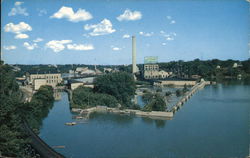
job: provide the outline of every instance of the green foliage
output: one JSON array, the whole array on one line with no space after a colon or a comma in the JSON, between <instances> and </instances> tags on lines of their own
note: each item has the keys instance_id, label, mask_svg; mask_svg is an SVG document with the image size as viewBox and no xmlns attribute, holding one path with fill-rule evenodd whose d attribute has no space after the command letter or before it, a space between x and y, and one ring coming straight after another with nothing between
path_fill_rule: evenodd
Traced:
<instances>
[{"instance_id":1,"label":"green foliage","mask_svg":"<svg viewBox=\"0 0 250 158\"><path fill-rule=\"evenodd\" d=\"M12 71L10 66L6 65L0 65L0 80L1 78L0 87L0 92L1 90L0 97L0 147L0 151L2 155L9 156L18 156L22 157L22 147L25 145L26 141L24 138L26 136L22 133L20 125L21 124L20 113L19 111L23 104L21 102L21 94L19 91L17 83L15 81L14 75Z\"/></svg>"},{"instance_id":2,"label":"green foliage","mask_svg":"<svg viewBox=\"0 0 250 158\"><path fill-rule=\"evenodd\" d=\"M171 91L167 91L165 94L165 96L169 96L173 93Z\"/></svg>"},{"instance_id":3,"label":"green foliage","mask_svg":"<svg viewBox=\"0 0 250 158\"><path fill-rule=\"evenodd\" d=\"M154 94L150 92L146 93L142 96L143 101L146 103L146 104L143 109L145 111L165 111L166 107L166 104L164 100L164 96L163 98L160 94L156 93Z\"/></svg>"},{"instance_id":4,"label":"green foliage","mask_svg":"<svg viewBox=\"0 0 250 158\"><path fill-rule=\"evenodd\" d=\"M29 125L34 129L39 130L41 125L42 125L42 120L48 115L49 111L53 106L54 97L53 96L53 88L50 86L41 86L37 92L33 95L32 100L28 103L26 103L26 105L24 109L21 111L23 111L22 113L26 116L24 116Z\"/></svg>"},{"instance_id":5,"label":"green foliage","mask_svg":"<svg viewBox=\"0 0 250 158\"><path fill-rule=\"evenodd\" d=\"M25 103L27 104L22 103L22 94L19 90L19 88L15 80L13 71L11 67L7 65L0 65L0 80L1 78L0 86L0 122L0 150L1 154L5 156L16 157L28 157L24 152L28 141L27 136L23 133L22 126L22 120L25 118L30 122L35 119L36 124L40 124L43 117L41 113L46 109L46 105L50 104L53 100L53 92L51 87L43 87L36 93L32 99L31 103Z\"/></svg>"},{"instance_id":6,"label":"green foliage","mask_svg":"<svg viewBox=\"0 0 250 158\"><path fill-rule=\"evenodd\" d=\"M118 105L118 102L116 98L110 95L102 93L94 93L92 89L90 88L88 88L81 86L79 87L73 91L73 98L72 96L73 103L71 106L71 107L84 108L92 107L100 105L102 106L115 107Z\"/></svg>"},{"instance_id":7,"label":"green foliage","mask_svg":"<svg viewBox=\"0 0 250 158\"><path fill-rule=\"evenodd\" d=\"M129 106L131 105L131 100L133 96L135 93L135 82L132 75L128 73L124 72L115 72L117 73L104 74L106 75L98 76L94 81L94 92L108 94L114 96L122 105Z\"/></svg>"},{"instance_id":8,"label":"green foliage","mask_svg":"<svg viewBox=\"0 0 250 158\"><path fill-rule=\"evenodd\" d=\"M178 97L182 95L184 93L179 89L177 89L176 92L176 96Z\"/></svg>"}]
</instances>

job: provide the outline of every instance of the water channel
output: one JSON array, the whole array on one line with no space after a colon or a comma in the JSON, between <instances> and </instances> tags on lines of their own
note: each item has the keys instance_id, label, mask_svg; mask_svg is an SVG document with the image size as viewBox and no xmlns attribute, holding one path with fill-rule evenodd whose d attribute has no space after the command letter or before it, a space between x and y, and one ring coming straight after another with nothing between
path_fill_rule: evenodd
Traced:
<instances>
[{"instance_id":1,"label":"water channel","mask_svg":"<svg viewBox=\"0 0 250 158\"><path fill-rule=\"evenodd\" d=\"M61 100L54 102L54 106L49 113L48 117L43 120L43 125L40 131L40 136L45 142L51 146L65 146L65 148L54 149L67 157L78 158L173 158L227 158L231 157L244 158L249 154L249 130L250 92L250 83L239 82L226 82L222 84L210 85L199 91L177 112L172 120L155 120L133 116L120 115L114 114L105 114L97 113L91 115L90 119L74 126L66 126L65 123L75 121L72 117L74 114L70 113L68 97L66 92L61 92Z\"/></svg>"}]
</instances>

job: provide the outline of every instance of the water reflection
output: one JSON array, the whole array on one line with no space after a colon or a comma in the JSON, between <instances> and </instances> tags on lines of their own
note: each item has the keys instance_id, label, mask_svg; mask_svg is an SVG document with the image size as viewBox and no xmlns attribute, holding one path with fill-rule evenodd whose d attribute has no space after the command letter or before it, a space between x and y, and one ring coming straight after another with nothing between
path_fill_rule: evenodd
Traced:
<instances>
[{"instance_id":1,"label":"water reflection","mask_svg":"<svg viewBox=\"0 0 250 158\"><path fill-rule=\"evenodd\" d=\"M61 91L55 90L53 94L54 99L57 101L61 100Z\"/></svg>"},{"instance_id":2,"label":"water reflection","mask_svg":"<svg viewBox=\"0 0 250 158\"><path fill-rule=\"evenodd\" d=\"M155 120L151 118L143 117L141 118L142 122L143 122L147 124L151 125L155 124L157 128L164 128L167 122L167 120L163 120L157 119Z\"/></svg>"}]
</instances>

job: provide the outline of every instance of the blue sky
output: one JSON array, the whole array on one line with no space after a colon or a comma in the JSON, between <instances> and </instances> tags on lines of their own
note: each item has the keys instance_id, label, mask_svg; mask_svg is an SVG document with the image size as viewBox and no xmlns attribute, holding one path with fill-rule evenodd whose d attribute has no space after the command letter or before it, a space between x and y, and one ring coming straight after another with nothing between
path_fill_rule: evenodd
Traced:
<instances>
[{"instance_id":1,"label":"blue sky","mask_svg":"<svg viewBox=\"0 0 250 158\"><path fill-rule=\"evenodd\" d=\"M198 58L205 60L217 58L222 60L231 59L245 60L250 57L249 50L249 3L245 0L154 0L142 0L138 1L132 0L25 0L21 1L7 0L3 0L1 14L1 46L2 56L6 63L15 64L127 64L131 64L131 36L135 34L137 42L137 63L143 63L144 56L158 56L159 62L165 62L175 60L192 60Z\"/></svg>"}]
</instances>

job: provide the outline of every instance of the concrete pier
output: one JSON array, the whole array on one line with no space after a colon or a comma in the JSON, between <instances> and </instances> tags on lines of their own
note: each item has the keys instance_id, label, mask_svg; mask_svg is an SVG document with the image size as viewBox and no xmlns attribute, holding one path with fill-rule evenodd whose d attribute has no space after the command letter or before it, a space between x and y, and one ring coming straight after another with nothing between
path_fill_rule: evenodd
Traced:
<instances>
[{"instance_id":1,"label":"concrete pier","mask_svg":"<svg viewBox=\"0 0 250 158\"><path fill-rule=\"evenodd\" d=\"M198 91L200 89L201 89L206 85L210 84L210 82L208 81L202 81L200 82L195 84L191 89L191 90L184 94L184 96L174 105L170 111L174 113L180 109L183 104L190 99L192 95Z\"/></svg>"}]
</instances>

